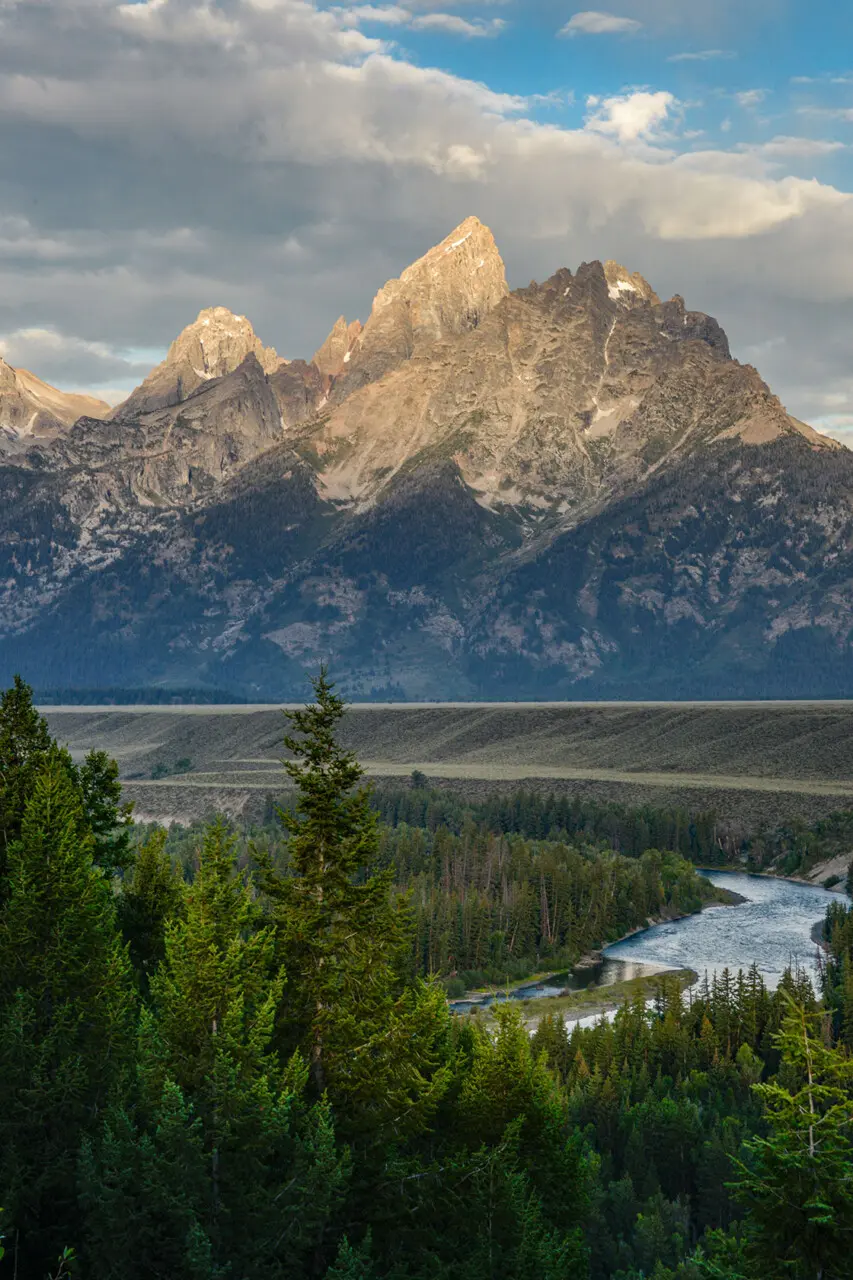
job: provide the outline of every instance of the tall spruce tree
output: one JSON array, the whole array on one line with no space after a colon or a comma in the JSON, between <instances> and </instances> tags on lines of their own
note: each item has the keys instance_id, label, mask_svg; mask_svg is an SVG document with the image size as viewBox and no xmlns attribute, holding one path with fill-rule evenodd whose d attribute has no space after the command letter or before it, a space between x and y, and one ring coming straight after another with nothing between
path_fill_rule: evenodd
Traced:
<instances>
[{"instance_id":1,"label":"tall spruce tree","mask_svg":"<svg viewBox=\"0 0 853 1280\"><path fill-rule=\"evenodd\" d=\"M735 1193L748 1209L747 1252L755 1276L761 1280L840 1280L849 1278L853 1233L853 1063L843 1052L827 1047L814 1021L825 1015L810 1014L788 994L786 1015L776 1039L783 1057L783 1070L775 1081L752 1086L764 1103L768 1134L748 1140L749 1161L741 1164Z\"/></svg>"},{"instance_id":2,"label":"tall spruce tree","mask_svg":"<svg viewBox=\"0 0 853 1280\"><path fill-rule=\"evenodd\" d=\"M19 836L25 807L38 775L49 757L62 764L77 791L92 838L92 859L108 875L127 868L132 863L131 831L133 803L122 801L118 765L104 751L92 750L79 766L74 764L70 753L52 738L46 721L34 705L32 688L16 675L11 687L0 694L0 905L6 893L5 869L9 845Z\"/></svg>"},{"instance_id":3,"label":"tall spruce tree","mask_svg":"<svg viewBox=\"0 0 853 1280\"><path fill-rule=\"evenodd\" d=\"M150 979L165 955L167 925L183 912L185 901L184 886L180 871L172 861L166 849L167 832L161 828L154 831L140 847L131 870L123 879L121 891L117 901L119 921L123 935L128 944L130 957L142 992L147 995Z\"/></svg>"},{"instance_id":4,"label":"tall spruce tree","mask_svg":"<svg viewBox=\"0 0 853 1280\"><path fill-rule=\"evenodd\" d=\"M262 858L263 886L271 902L280 955L288 975L279 1014L280 1043L286 1052L299 1048L307 1058L314 1096L328 1094L349 1135L371 1134L374 1141L415 1131L425 1123L446 1085L447 1073L441 1068L441 1047L449 1025L443 993L407 980L412 944L411 922L406 903L393 893L393 871L375 871L378 854L378 820L357 759L335 737L345 709L324 669L313 683L315 702L289 716L294 731L284 738L290 757L283 766L299 792L294 809L280 815L289 833L286 872L275 872L268 857Z\"/></svg>"},{"instance_id":5,"label":"tall spruce tree","mask_svg":"<svg viewBox=\"0 0 853 1280\"><path fill-rule=\"evenodd\" d=\"M81 765L74 770L94 842L93 859L107 875L126 870L132 864L134 856L131 841L134 802L123 802L118 765L104 750L91 750Z\"/></svg>"},{"instance_id":6,"label":"tall spruce tree","mask_svg":"<svg viewBox=\"0 0 853 1280\"><path fill-rule=\"evenodd\" d=\"M46 721L34 708L31 689L17 674L12 686L0 695L0 905L6 894L5 876L9 845L18 838L27 799L32 790L36 777L53 745Z\"/></svg>"},{"instance_id":7,"label":"tall spruce tree","mask_svg":"<svg viewBox=\"0 0 853 1280\"><path fill-rule=\"evenodd\" d=\"M337 1146L328 1104L307 1105L304 1098L307 1071L297 1054L282 1068L270 1046L285 977L275 962L273 930L259 921L251 889L236 867L233 838L219 821L205 835L194 880L186 887L184 908L166 925L164 955L150 982L150 1006L143 1010L141 1034L142 1105L135 1119L120 1113L86 1154L84 1193L90 1236L101 1243L89 1256L90 1265L107 1280L163 1274L193 1280L202 1266L211 1277L229 1273L251 1280L277 1276L322 1274L334 1254L334 1224L348 1176L348 1155ZM179 1196L172 1194L175 1158L185 1163L187 1179Z\"/></svg>"},{"instance_id":8,"label":"tall spruce tree","mask_svg":"<svg viewBox=\"0 0 853 1280\"><path fill-rule=\"evenodd\" d=\"M93 841L79 795L60 752L52 751L29 785L18 834L7 853L7 898L0 915L0 1197L16 1230L18 1275L39 1277L64 1246L74 1242L75 1163L82 1138L98 1121L99 1114L114 1098L126 1072L131 1049L131 990L128 965L117 929L110 885L92 863Z\"/></svg>"}]
</instances>

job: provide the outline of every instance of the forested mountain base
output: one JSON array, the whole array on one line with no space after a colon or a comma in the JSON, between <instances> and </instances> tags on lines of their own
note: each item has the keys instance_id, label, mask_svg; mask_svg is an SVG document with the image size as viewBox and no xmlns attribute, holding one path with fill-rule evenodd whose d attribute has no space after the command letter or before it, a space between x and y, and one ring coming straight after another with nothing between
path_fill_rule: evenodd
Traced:
<instances>
[{"instance_id":1,"label":"forested mountain base","mask_svg":"<svg viewBox=\"0 0 853 1280\"><path fill-rule=\"evenodd\" d=\"M27 1280L78 1274L88 1280L324 1280L848 1280L853 1216L853 1092L850 916L840 908L829 919L823 1006L802 976L789 974L771 995L756 972L722 975L687 998L663 978L654 1006L628 1005L608 1024L572 1031L547 1018L531 1039L516 1010L500 1007L495 1027L451 1016L442 988L422 975L455 957L506 959L514 935L521 958L585 946L647 911L689 909L699 891L694 870L678 851L618 853L599 842L491 832L479 825L383 825L360 781L358 762L336 740L343 707L322 675L312 705L293 716L287 770L295 798L281 831L238 840L221 821L172 841L155 829L134 850L113 764L97 754L78 767L51 740L21 681L0 702L0 1193L1 1275Z\"/></svg>"}]
</instances>

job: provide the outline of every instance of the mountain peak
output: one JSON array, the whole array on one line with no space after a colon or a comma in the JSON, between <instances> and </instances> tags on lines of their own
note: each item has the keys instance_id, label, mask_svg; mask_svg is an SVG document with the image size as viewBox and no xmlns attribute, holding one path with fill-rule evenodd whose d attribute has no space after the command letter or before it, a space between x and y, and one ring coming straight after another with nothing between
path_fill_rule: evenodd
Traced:
<instances>
[{"instance_id":1,"label":"mountain peak","mask_svg":"<svg viewBox=\"0 0 853 1280\"><path fill-rule=\"evenodd\" d=\"M342 388L344 394L382 377L429 343L462 334L478 327L483 318L508 295L505 267L491 231L475 217L467 218L443 240L379 290L373 302L371 314L351 354Z\"/></svg>"},{"instance_id":2,"label":"mountain peak","mask_svg":"<svg viewBox=\"0 0 853 1280\"><path fill-rule=\"evenodd\" d=\"M633 305L639 301L647 301L653 304L660 304L660 298L641 274L637 272L632 273L614 260L607 260L603 265L604 273L611 299L627 305Z\"/></svg>"},{"instance_id":3,"label":"mountain peak","mask_svg":"<svg viewBox=\"0 0 853 1280\"><path fill-rule=\"evenodd\" d=\"M25 369L12 367L0 357L0 450L18 447L18 441L30 442L51 439L82 417L105 418L110 412L110 405L90 395L63 392Z\"/></svg>"},{"instance_id":4,"label":"mountain peak","mask_svg":"<svg viewBox=\"0 0 853 1280\"><path fill-rule=\"evenodd\" d=\"M323 375L335 376L341 372L350 359L352 351L362 331L362 326L358 319L349 324L342 314L323 344L315 353L311 362Z\"/></svg>"},{"instance_id":5,"label":"mountain peak","mask_svg":"<svg viewBox=\"0 0 853 1280\"><path fill-rule=\"evenodd\" d=\"M492 233L476 216L466 219L443 240L405 270L398 279L389 281L379 292L374 301L371 320L388 306L403 300L413 311L413 337L430 340L464 332L476 327L481 319L509 292L506 280L505 268Z\"/></svg>"},{"instance_id":6,"label":"mountain peak","mask_svg":"<svg viewBox=\"0 0 853 1280\"><path fill-rule=\"evenodd\" d=\"M221 305L200 310L195 321L185 327L169 348L165 359L114 413L114 417L127 418L179 404L206 382L233 373L249 355L253 355L265 373L270 374L283 363L275 350L264 346L246 317L234 313Z\"/></svg>"}]
</instances>

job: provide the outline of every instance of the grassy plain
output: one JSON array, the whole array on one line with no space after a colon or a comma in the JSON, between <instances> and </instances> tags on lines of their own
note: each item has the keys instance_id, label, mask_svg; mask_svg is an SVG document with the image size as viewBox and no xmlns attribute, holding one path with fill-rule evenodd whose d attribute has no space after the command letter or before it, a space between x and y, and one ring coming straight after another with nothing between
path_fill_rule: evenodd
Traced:
<instances>
[{"instance_id":1,"label":"grassy plain","mask_svg":"<svg viewBox=\"0 0 853 1280\"><path fill-rule=\"evenodd\" d=\"M381 786L419 769L436 784L469 793L529 788L582 794L625 803L680 804L689 809L714 809L728 820L752 824L798 815L810 819L853 804L853 702L682 703L362 704L349 709L343 736ZM45 708L52 731L78 755L95 746L114 754L140 816L187 820L217 807L236 814L259 811L267 794L281 790L281 743L286 724L280 707L143 707ZM172 769L179 760L190 760L190 772L153 781L151 775L158 763Z\"/></svg>"}]
</instances>

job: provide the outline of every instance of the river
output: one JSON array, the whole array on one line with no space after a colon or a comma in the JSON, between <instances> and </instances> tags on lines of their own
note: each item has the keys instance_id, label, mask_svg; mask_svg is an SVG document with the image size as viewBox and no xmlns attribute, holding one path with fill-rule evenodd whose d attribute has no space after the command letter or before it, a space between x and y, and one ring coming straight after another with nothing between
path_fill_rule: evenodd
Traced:
<instances>
[{"instance_id":1,"label":"river","mask_svg":"<svg viewBox=\"0 0 853 1280\"><path fill-rule=\"evenodd\" d=\"M680 920L658 925L604 949L609 961L693 969L701 974L728 969L734 972L757 964L766 984L774 989L787 966L798 965L815 978L817 948L810 938L813 925L824 917L829 902L848 899L819 887L775 878L722 871L704 872L713 884L731 890L748 901L733 907L715 906Z\"/></svg>"},{"instance_id":2,"label":"river","mask_svg":"<svg viewBox=\"0 0 853 1280\"><path fill-rule=\"evenodd\" d=\"M561 989L581 989L594 984L601 986L669 969L690 968L708 976L727 968L734 973L756 963L767 986L774 989L787 966L800 966L815 982L817 949L810 936L815 923L824 917L829 902L848 899L822 888L781 879L724 871L701 872L714 884L739 894L745 901L735 906L712 906L695 915L651 927L603 949L603 962L593 969L558 975L540 984L525 984L497 998L534 999L557 994ZM492 1003L495 996L479 1000L454 1002L451 1006L457 1013Z\"/></svg>"}]
</instances>

